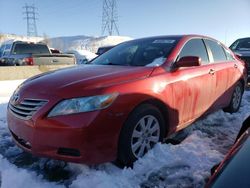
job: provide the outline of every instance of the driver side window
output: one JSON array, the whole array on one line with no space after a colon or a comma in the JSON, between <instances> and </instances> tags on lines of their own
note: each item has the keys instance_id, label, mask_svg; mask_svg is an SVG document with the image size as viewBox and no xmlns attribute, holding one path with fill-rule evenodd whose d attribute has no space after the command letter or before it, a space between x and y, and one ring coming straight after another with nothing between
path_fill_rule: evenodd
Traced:
<instances>
[{"instance_id":1,"label":"driver side window","mask_svg":"<svg viewBox=\"0 0 250 188\"><path fill-rule=\"evenodd\" d=\"M179 55L179 59L185 56L197 56L201 58L201 63L204 64L208 64L209 62L207 51L203 42L201 39L192 39L186 43L182 49Z\"/></svg>"}]
</instances>

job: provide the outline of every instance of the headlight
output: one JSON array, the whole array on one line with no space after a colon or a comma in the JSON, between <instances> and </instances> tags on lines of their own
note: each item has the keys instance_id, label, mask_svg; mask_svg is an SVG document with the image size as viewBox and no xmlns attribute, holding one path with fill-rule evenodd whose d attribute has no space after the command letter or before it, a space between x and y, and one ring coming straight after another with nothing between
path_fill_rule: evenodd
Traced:
<instances>
[{"instance_id":1,"label":"headlight","mask_svg":"<svg viewBox=\"0 0 250 188\"><path fill-rule=\"evenodd\" d=\"M85 97L79 98L75 98L61 101L60 103L55 106L49 114L48 117L51 117L61 115L73 114L82 112L86 112L103 109L106 108L111 105L118 95L118 93L114 93L110 94L97 96Z\"/></svg>"}]
</instances>

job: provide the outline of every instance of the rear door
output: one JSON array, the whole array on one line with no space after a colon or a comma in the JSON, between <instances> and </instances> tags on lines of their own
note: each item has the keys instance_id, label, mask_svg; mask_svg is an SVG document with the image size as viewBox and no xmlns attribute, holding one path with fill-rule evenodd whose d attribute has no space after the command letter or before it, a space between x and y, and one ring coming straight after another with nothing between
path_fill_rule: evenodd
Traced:
<instances>
[{"instance_id":1,"label":"rear door","mask_svg":"<svg viewBox=\"0 0 250 188\"><path fill-rule=\"evenodd\" d=\"M177 60L185 56L197 56L201 58L202 62L202 66L190 67L183 67L172 73L171 72L171 76L174 80L170 86L172 90L173 100L173 108L177 110L179 114L178 122L179 126L177 129L183 128L187 124L203 114L211 106L212 102L212 93L214 92L213 83L213 76L214 76L211 72L212 67L209 62L208 54L204 43L201 38L196 38L190 40L185 44L180 52Z\"/></svg>"},{"instance_id":2,"label":"rear door","mask_svg":"<svg viewBox=\"0 0 250 188\"><path fill-rule=\"evenodd\" d=\"M215 101L213 104L213 108L217 109L226 105L227 105L230 99L229 93L225 92L231 87L233 90L233 83L236 81L234 75L235 75L235 71L237 68L234 60L228 53L230 52L226 52L224 48L216 41L209 39L204 39L204 41L207 47L210 56L211 66L213 66L214 74L214 84L215 92L214 92L212 97L213 97Z\"/></svg>"}]
</instances>

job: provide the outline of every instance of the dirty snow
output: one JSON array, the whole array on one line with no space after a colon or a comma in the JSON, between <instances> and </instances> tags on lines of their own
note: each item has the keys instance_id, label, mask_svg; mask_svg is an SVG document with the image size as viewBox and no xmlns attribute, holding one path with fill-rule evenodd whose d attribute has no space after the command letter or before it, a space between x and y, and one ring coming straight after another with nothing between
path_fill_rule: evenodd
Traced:
<instances>
[{"instance_id":1,"label":"dirty snow","mask_svg":"<svg viewBox=\"0 0 250 188\"><path fill-rule=\"evenodd\" d=\"M17 187L33 188L34 187L62 187L83 188L93 187L98 188L109 187L141 187L145 188L152 187L203 187L210 173L210 168L221 160L233 143L243 121L250 113L250 91L245 92L240 110L234 114L225 113L220 110L198 121L179 133L174 138L176 145L170 144L158 144L141 159L136 162L133 169L129 168L121 169L111 163L107 163L100 165L89 166L81 164L66 163L48 159L35 157L23 151L14 145L9 134L6 121L6 113L7 103L13 90L21 81L0 82L0 168L2 188Z\"/></svg>"}]
</instances>

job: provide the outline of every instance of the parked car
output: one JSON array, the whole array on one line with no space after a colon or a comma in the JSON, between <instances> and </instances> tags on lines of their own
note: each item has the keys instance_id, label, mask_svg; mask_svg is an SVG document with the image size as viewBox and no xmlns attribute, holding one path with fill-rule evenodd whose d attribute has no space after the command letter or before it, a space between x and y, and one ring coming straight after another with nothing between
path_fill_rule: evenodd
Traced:
<instances>
[{"instance_id":1,"label":"parked car","mask_svg":"<svg viewBox=\"0 0 250 188\"><path fill-rule=\"evenodd\" d=\"M238 187L243 188L249 188L250 186L250 163L248 162L250 154L250 115L243 123L242 127L238 135L235 143L224 159L217 167L213 174L210 178L208 183L206 187L221 188L221 187L232 188Z\"/></svg>"},{"instance_id":2,"label":"parked car","mask_svg":"<svg viewBox=\"0 0 250 188\"><path fill-rule=\"evenodd\" d=\"M8 105L7 118L9 128L16 144L23 149L36 155L49 157L62 160L90 164L101 163L117 159L121 164L131 166L135 160L141 157L157 143L162 141L171 134L185 127L204 115L220 108L232 113L238 111L246 82L245 68L242 62L238 60L230 50L218 41L208 37L196 35L185 35L181 36L162 36L133 40L120 44L92 61L90 65L80 66L56 71L31 78L19 86L12 96Z\"/></svg>"},{"instance_id":3,"label":"parked car","mask_svg":"<svg viewBox=\"0 0 250 188\"><path fill-rule=\"evenodd\" d=\"M97 51L96 55L100 55L108 51L114 47L114 45L109 45L111 46L107 46L99 47Z\"/></svg>"},{"instance_id":4,"label":"parked car","mask_svg":"<svg viewBox=\"0 0 250 188\"><path fill-rule=\"evenodd\" d=\"M53 54L57 54L61 53L60 50L53 48L49 48L50 52Z\"/></svg>"},{"instance_id":5,"label":"parked car","mask_svg":"<svg viewBox=\"0 0 250 188\"><path fill-rule=\"evenodd\" d=\"M64 53L70 54L74 54L74 55L76 59L76 61L78 65L90 63L89 62L96 57L98 56L96 54L86 50L69 50Z\"/></svg>"},{"instance_id":6,"label":"parked car","mask_svg":"<svg viewBox=\"0 0 250 188\"><path fill-rule=\"evenodd\" d=\"M248 82L250 82L250 38L240 38L242 39L237 39L229 48L234 52L235 52L238 57L243 60L246 64L248 78Z\"/></svg>"},{"instance_id":7,"label":"parked car","mask_svg":"<svg viewBox=\"0 0 250 188\"><path fill-rule=\"evenodd\" d=\"M1 58L0 65L1 66L10 66L31 65L50 65L69 64L75 64L75 58L73 55L67 54L52 54L48 47L45 43L38 43L19 41L8 41L4 43L0 49L1 53L0 60Z\"/></svg>"}]
</instances>

